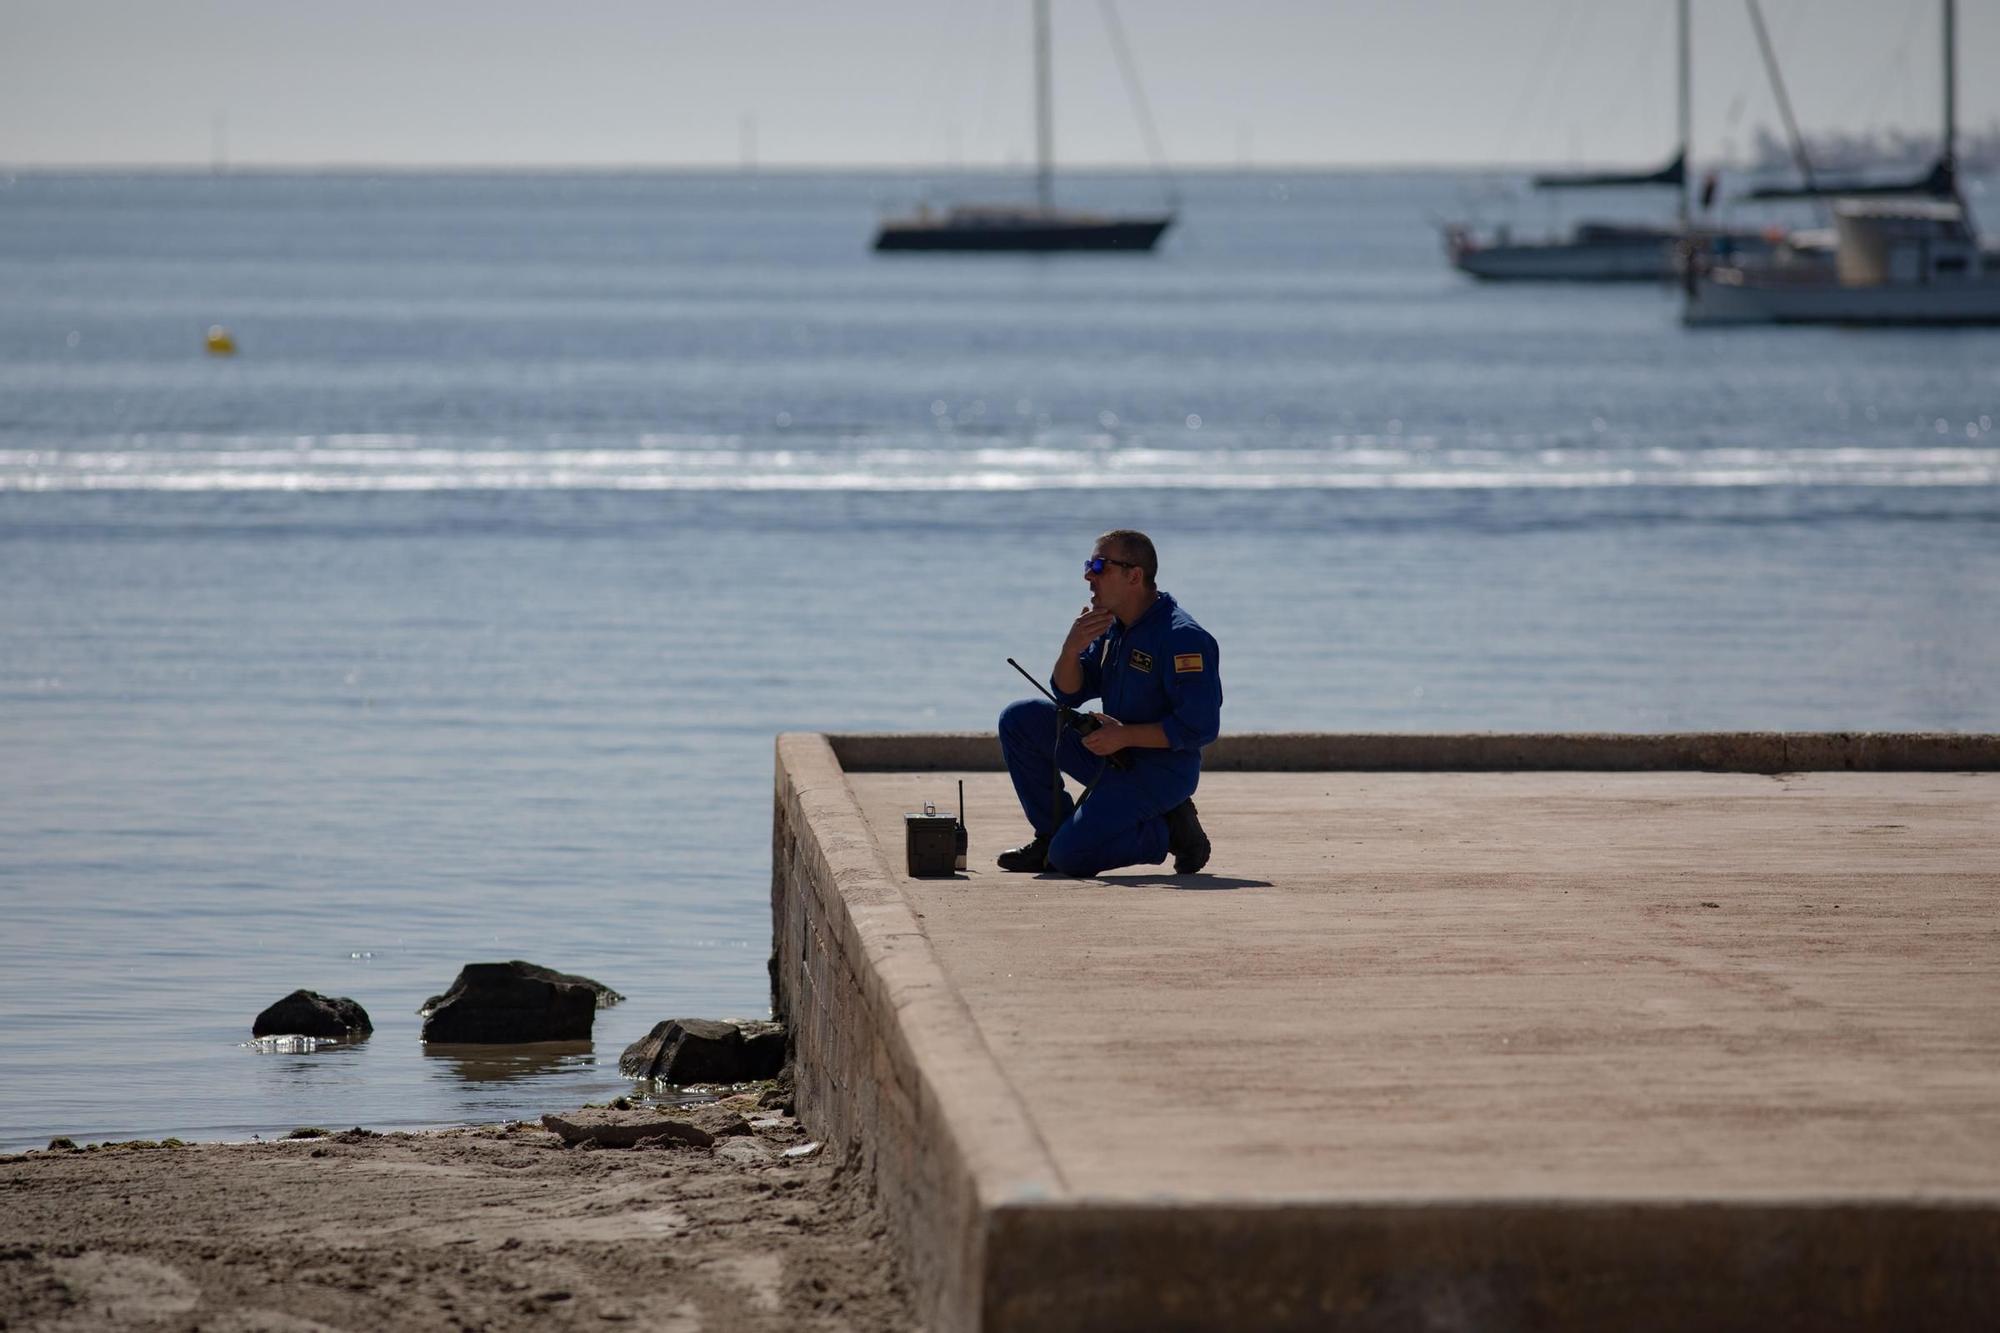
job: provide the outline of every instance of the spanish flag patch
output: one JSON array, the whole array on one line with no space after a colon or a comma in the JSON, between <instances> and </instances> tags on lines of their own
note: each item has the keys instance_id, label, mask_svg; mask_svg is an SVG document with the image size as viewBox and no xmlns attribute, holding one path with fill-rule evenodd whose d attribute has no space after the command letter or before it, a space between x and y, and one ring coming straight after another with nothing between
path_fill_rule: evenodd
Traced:
<instances>
[{"instance_id":1,"label":"spanish flag patch","mask_svg":"<svg viewBox=\"0 0 2000 1333\"><path fill-rule=\"evenodd\" d=\"M1185 653L1175 655L1174 662L1174 669L1176 673L1197 673L1203 670L1203 656L1199 653Z\"/></svg>"}]
</instances>

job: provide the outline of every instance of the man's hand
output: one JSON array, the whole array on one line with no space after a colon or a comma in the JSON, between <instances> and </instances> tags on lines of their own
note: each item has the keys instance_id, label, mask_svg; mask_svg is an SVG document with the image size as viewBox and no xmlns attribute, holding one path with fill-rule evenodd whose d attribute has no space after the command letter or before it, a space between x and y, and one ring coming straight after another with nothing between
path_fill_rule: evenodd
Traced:
<instances>
[{"instance_id":1,"label":"man's hand","mask_svg":"<svg viewBox=\"0 0 2000 1333\"><path fill-rule=\"evenodd\" d=\"M1134 742L1126 735L1128 729L1118 720L1106 714L1096 714L1100 724L1096 729L1081 737L1082 743L1092 754L1102 757L1107 757L1118 752Z\"/></svg>"},{"instance_id":2,"label":"man's hand","mask_svg":"<svg viewBox=\"0 0 2000 1333\"><path fill-rule=\"evenodd\" d=\"M1094 610L1086 605L1072 624L1050 676L1060 692L1073 695L1082 688L1086 676L1078 655L1113 623L1114 615L1108 610Z\"/></svg>"},{"instance_id":3,"label":"man's hand","mask_svg":"<svg viewBox=\"0 0 2000 1333\"><path fill-rule=\"evenodd\" d=\"M1064 658L1072 659L1109 628L1114 618L1112 611L1086 606L1072 624L1064 643L1062 654Z\"/></svg>"},{"instance_id":4,"label":"man's hand","mask_svg":"<svg viewBox=\"0 0 2000 1333\"><path fill-rule=\"evenodd\" d=\"M1160 723L1125 724L1107 714L1096 714L1101 724L1098 728L1080 738L1084 746L1092 753L1101 757L1108 757L1120 751L1131 748L1150 749L1167 749L1172 747Z\"/></svg>"}]
</instances>

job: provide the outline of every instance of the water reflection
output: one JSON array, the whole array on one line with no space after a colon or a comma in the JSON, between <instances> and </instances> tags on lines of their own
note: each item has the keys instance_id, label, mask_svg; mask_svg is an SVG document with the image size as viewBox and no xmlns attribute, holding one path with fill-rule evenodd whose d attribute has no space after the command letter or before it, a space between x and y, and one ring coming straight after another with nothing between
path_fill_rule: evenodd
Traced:
<instances>
[{"instance_id":1,"label":"water reflection","mask_svg":"<svg viewBox=\"0 0 2000 1333\"><path fill-rule=\"evenodd\" d=\"M502 1083L560 1075L595 1065L593 1042L587 1041L503 1045L427 1043L422 1047L426 1060L438 1062L440 1067L461 1082L472 1084Z\"/></svg>"},{"instance_id":2,"label":"water reflection","mask_svg":"<svg viewBox=\"0 0 2000 1333\"><path fill-rule=\"evenodd\" d=\"M350 1038L309 1036L296 1034L272 1035L256 1038L243 1045L259 1054L293 1055L310 1054L331 1048L355 1046L367 1041L367 1033Z\"/></svg>"},{"instance_id":3,"label":"water reflection","mask_svg":"<svg viewBox=\"0 0 2000 1333\"><path fill-rule=\"evenodd\" d=\"M284 1120L300 1114L310 1117L329 1089L341 1089L353 1081L364 1061L373 1066L380 1058L370 1059L370 1044L365 1035L353 1038L324 1038L281 1033L241 1043L239 1048L256 1055L251 1085L263 1089L261 1100L268 1106L286 1105L292 1109L273 1113L273 1120ZM231 1094L242 1085L229 1078L213 1084L218 1118L225 1117Z\"/></svg>"}]
</instances>

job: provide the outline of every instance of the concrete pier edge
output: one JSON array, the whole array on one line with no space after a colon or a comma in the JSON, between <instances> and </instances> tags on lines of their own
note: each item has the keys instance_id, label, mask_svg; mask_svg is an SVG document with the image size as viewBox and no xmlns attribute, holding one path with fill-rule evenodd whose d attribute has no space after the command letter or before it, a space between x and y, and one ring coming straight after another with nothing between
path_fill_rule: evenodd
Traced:
<instances>
[{"instance_id":1,"label":"concrete pier edge","mask_svg":"<svg viewBox=\"0 0 2000 1333\"><path fill-rule=\"evenodd\" d=\"M919 1314L937 1330L1408 1327L1666 1328L1992 1326L2000 1308L2000 1210L1987 1198L1532 1200L1301 1200L1296 1204L1096 1200L1072 1194L940 964L862 815L845 772L998 770L999 745L991 734L833 735L790 733L777 738L773 849L773 1008L793 1031L802 1120L868 1174L909 1261ZM1988 771L2000 769L2000 735L1878 733L1656 735L1240 735L1210 749L1214 771Z\"/></svg>"},{"instance_id":2,"label":"concrete pier edge","mask_svg":"<svg viewBox=\"0 0 2000 1333\"><path fill-rule=\"evenodd\" d=\"M1224 736L1203 752L1203 771L1457 771L1696 771L1773 773L1819 771L1988 771L2000 768L2000 735L1961 733L1832 733L1722 732L1641 734L1547 733L1542 734L1250 733ZM992 733L849 733L827 737L843 771L998 771L1003 767L998 740Z\"/></svg>"},{"instance_id":3,"label":"concrete pier edge","mask_svg":"<svg viewBox=\"0 0 2000 1333\"><path fill-rule=\"evenodd\" d=\"M791 732L778 737L773 850L773 1008L792 1034L799 1115L812 1132L853 1157L874 1182L880 1203L903 1243L924 1316L938 1328L977 1329L987 1219L1004 1202L1061 1195L1062 1187L1051 1158L991 1057L970 1014L945 978L866 826L827 736Z\"/></svg>"}]
</instances>

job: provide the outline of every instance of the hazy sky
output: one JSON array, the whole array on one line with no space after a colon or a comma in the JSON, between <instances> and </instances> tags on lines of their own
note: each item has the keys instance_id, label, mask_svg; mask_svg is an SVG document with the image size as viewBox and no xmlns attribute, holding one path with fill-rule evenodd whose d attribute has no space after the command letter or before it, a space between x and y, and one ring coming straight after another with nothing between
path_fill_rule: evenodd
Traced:
<instances>
[{"instance_id":1,"label":"hazy sky","mask_svg":"<svg viewBox=\"0 0 2000 1333\"><path fill-rule=\"evenodd\" d=\"M208 164L220 132L232 165L649 165L738 163L748 140L763 164L1003 164L1032 156L1028 0L651 0L556 5L536 0L0 0L0 162L15 164ZM1665 0L1122 0L1118 11L1174 163L1357 164L1646 160L1666 157L1673 139L1673 2ZM1800 117L1809 132L1939 123L1939 0L1762 0ZM1115 63L1098 0L1054 0L1057 155L1074 163L1144 162L1144 145ZM1695 0L1696 156L1747 145L1755 125L1778 125L1742 0ZM2000 0L1960 0L1960 125L1984 129L2000 118Z\"/></svg>"}]
</instances>

